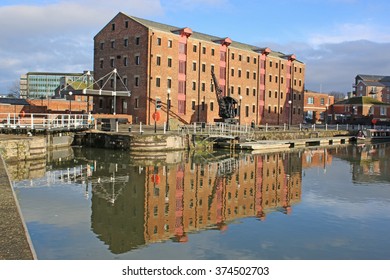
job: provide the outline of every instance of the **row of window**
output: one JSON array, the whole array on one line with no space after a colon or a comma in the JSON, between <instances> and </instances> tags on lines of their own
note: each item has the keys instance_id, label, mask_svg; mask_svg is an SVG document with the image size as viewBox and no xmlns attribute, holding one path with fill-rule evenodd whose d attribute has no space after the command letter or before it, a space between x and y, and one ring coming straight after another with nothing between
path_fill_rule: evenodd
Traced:
<instances>
[{"instance_id":1,"label":"row of window","mask_svg":"<svg viewBox=\"0 0 390 280\"><path fill-rule=\"evenodd\" d=\"M314 104L314 97L307 97L307 104L311 104L310 105ZM325 105L325 98L320 98L320 105Z\"/></svg>"},{"instance_id":2,"label":"row of window","mask_svg":"<svg viewBox=\"0 0 390 280\"><path fill-rule=\"evenodd\" d=\"M179 53L186 54L187 50L187 43L179 43ZM220 61L226 61L226 51L220 51ZM123 40L123 47L129 47L129 37L124 37ZM134 45L140 45L141 39L138 35L137 37L134 37ZM110 47L115 50L116 47L116 42L113 38L110 42ZM168 48L173 48L173 41L170 39L168 39L167 44ZM157 46L162 46L162 38L158 37L157 40ZM194 53L197 53L198 45L193 44L192 48ZM202 48L202 54L207 55L207 49L204 45ZM251 64L251 57L246 55L246 62ZM238 61L243 61L243 55L239 53L238 57ZM100 49L103 51L105 42L100 42ZM232 51L231 56L231 60L235 60L236 55ZM213 47L211 50L211 55L215 57L215 50ZM256 65L257 63L257 58L253 56L253 64ZM269 67L272 68L273 66L273 61L269 61ZM279 68L279 64L277 61L275 64L275 68ZM299 67L299 73L302 73L302 69L303 68ZM294 72L297 72L297 66L294 67ZM262 68L264 68L264 61L261 61L262 65ZM284 64L281 64L282 70L284 69Z\"/></svg>"},{"instance_id":3,"label":"row of window","mask_svg":"<svg viewBox=\"0 0 390 280\"><path fill-rule=\"evenodd\" d=\"M182 60L179 60L179 74L186 74L186 61ZM140 55L137 53L134 57L134 65L141 65ZM226 79L225 67L220 67L220 79ZM127 56L124 56L122 59L123 66L129 66L129 60ZM110 60L110 67L112 68L116 67L115 58L111 57ZM156 65L161 67L161 56L156 56ZM172 68L172 58L168 57L167 60L167 67ZM197 72L197 62L192 62L192 70ZM204 74L206 71L206 64L202 63L201 70ZM238 69L237 73L238 78L242 78L242 70ZM104 59L100 59L100 68L104 68ZM235 69L231 67L231 77L235 77ZM252 72L253 80L257 80L257 72ZM246 70L246 78L250 80L250 71ZM279 76L274 76L275 83L278 83L279 79ZM273 76L269 74L269 82L273 82ZM284 82L284 77L280 77L281 84L285 83ZM214 72L214 65L211 65L211 72ZM297 84L297 80L294 78L294 86L298 85ZM302 86L302 81L299 79L298 84L300 86ZM116 59L121 59L120 54Z\"/></svg>"},{"instance_id":4,"label":"row of window","mask_svg":"<svg viewBox=\"0 0 390 280\"><path fill-rule=\"evenodd\" d=\"M272 108L269 104L268 109L268 113L271 114L271 113L278 114L283 114L283 107L280 107L279 111L279 113L277 109L278 107L276 106L275 105L272 113ZM296 112L299 116L301 113L301 108L297 108L293 107L292 115L293 113L295 116Z\"/></svg>"}]
</instances>

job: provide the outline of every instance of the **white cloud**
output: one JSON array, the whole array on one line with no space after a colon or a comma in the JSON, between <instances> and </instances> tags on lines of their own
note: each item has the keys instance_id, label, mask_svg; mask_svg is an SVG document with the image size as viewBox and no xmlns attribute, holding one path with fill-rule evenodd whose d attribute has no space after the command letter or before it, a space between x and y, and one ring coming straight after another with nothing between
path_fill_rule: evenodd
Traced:
<instances>
[{"instance_id":1,"label":"white cloud","mask_svg":"<svg viewBox=\"0 0 390 280\"><path fill-rule=\"evenodd\" d=\"M93 38L104 26L110 20L119 12L140 16L158 14L163 13L159 0L113 0L109 1L95 0L85 0L83 1L59 1L53 4L41 5L22 5L0 6L0 23L2 30L0 37L0 94L7 93L10 86L19 79L20 75L30 71L80 72L92 68L93 46Z\"/></svg>"},{"instance_id":2,"label":"white cloud","mask_svg":"<svg viewBox=\"0 0 390 280\"><path fill-rule=\"evenodd\" d=\"M368 23L369 24L362 24L345 23L334 26L334 28L325 33L313 34L309 35L308 42L315 47L323 44L336 43L340 43L348 41L367 40L377 42L390 42L390 33L386 32L386 28Z\"/></svg>"}]
</instances>

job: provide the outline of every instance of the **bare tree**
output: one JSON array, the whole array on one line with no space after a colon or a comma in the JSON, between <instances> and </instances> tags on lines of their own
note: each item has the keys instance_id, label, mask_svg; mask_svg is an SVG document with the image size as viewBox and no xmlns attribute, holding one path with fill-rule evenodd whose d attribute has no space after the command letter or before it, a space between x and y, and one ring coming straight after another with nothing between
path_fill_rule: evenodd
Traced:
<instances>
[{"instance_id":1,"label":"bare tree","mask_svg":"<svg viewBox=\"0 0 390 280\"><path fill-rule=\"evenodd\" d=\"M20 85L19 80L15 80L17 81L14 81L8 90L8 96L10 97L19 98L20 96Z\"/></svg>"},{"instance_id":2,"label":"bare tree","mask_svg":"<svg viewBox=\"0 0 390 280\"><path fill-rule=\"evenodd\" d=\"M345 99L346 95L347 94L342 93L344 92L333 91L329 93L329 95L334 96L335 100L335 102Z\"/></svg>"}]
</instances>

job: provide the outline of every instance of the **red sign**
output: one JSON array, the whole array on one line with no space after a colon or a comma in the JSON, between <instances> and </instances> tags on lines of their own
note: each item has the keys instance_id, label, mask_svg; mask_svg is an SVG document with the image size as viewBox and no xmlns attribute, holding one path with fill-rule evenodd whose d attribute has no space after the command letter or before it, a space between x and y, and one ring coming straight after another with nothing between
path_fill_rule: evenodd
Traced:
<instances>
[{"instance_id":1,"label":"red sign","mask_svg":"<svg viewBox=\"0 0 390 280\"><path fill-rule=\"evenodd\" d=\"M154 112L152 116L155 121L159 121L160 119L160 112Z\"/></svg>"},{"instance_id":2,"label":"red sign","mask_svg":"<svg viewBox=\"0 0 390 280\"><path fill-rule=\"evenodd\" d=\"M160 182L160 176L157 174L153 174L151 180L152 178L152 182L156 184L159 184Z\"/></svg>"}]
</instances>

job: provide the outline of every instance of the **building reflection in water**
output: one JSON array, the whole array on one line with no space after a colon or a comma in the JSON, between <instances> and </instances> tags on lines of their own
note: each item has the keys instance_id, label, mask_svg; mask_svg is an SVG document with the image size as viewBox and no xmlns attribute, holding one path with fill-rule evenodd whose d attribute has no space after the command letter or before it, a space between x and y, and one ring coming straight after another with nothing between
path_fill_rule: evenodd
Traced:
<instances>
[{"instance_id":1,"label":"building reflection in water","mask_svg":"<svg viewBox=\"0 0 390 280\"><path fill-rule=\"evenodd\" d=\"M162 164L136 165L131 158L111 162L99 154L94 153L88 157L91 173L86 182L92 192L92 231L117 255L146 244L171 240L178 242L187 242L189 238L188 233L204 230L228 230L229 223L237 219L247 217L256 217L260 220L265 220L268 212L278 211L288 214L292 212L292 206L301 200L301 183L302 165L298 153L279 153L263 155L249 155L218 158L200 161L192 157L185 158L182 162L173 164Z\"/></svg>"}]
</instances>

